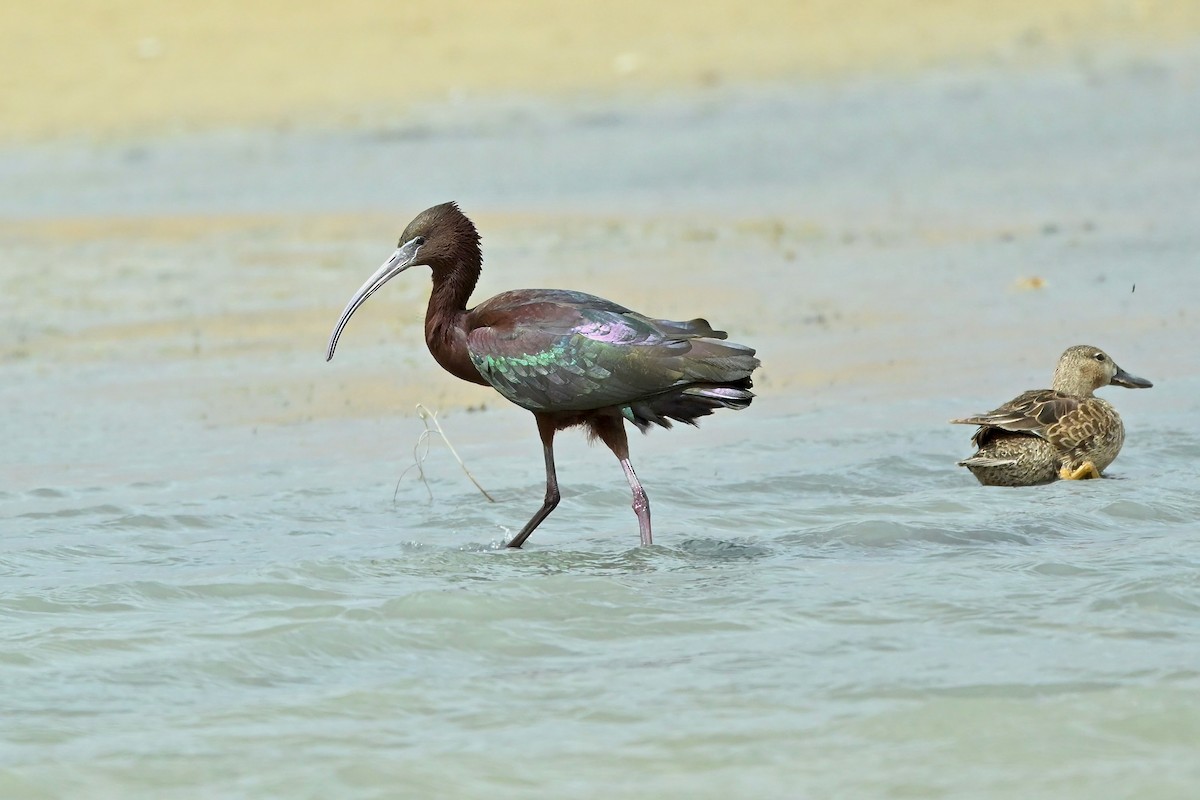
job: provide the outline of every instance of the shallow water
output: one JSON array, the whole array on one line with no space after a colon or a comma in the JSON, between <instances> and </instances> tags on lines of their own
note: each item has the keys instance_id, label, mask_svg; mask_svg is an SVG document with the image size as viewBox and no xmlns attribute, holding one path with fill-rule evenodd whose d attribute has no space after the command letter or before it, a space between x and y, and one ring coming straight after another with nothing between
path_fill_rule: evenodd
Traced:
<instances>
[{"instance_id":1,"label":"shallow water","mask_svg":"<svg viewBox=\"0 0 1200 800\"><path fill-rule=\"evenodd\" d=\"M394 505L386 482L339 480L320 486L310 464L229 480L36 490L3 495L4 741L8 795L121 796L353 796L533 796L758 795L1187 796L1200 776L1196 761L1200 550L1193 473L1179 468L1200 456L1200 439L1168 425L1143 431L1108 480L1020 490L981 489L946 462L963 437L909 430L813 435L831 420L802 415L754 420L747 412L710 447L703 433L657 435L636 443L657 521L658 544L642 550L619 470L606 453L563 443L564 503L519 554L498 547L538 502L536 453L501 456L484 444L461 447L465 459L502 501L491 506L467 484L445 449L434 448L426 462L433 499L412 475L399 483ZM769 436L749 447L737 433Z\"/></svg>"},{"instance_id":2,"label":"shallow water","mask_svg":"<svg viewBox=\"0 0 1200 800\"><path fill-rule=\"evenodd\" d=\"M0 797L1191 797L1200 778L1200 544L1195 473L1200 372L1181 346L1197 341L1195 106L1178 103L1197 59L1074 75L1004 75L773 91L613 112L603 127L548 118L553 158L587 151L578 173L545 171L509 205L484 179L502 126L493 119L437 120L424 133L361 151L362 135L234 135L109 149L77 146L5 153L3 311L13 333L0 351L5 450L0 458ZM440 373L421 349L422 279L395 285L358 313L331 365L321 361L326 335L347 296L388 251L413 184L386 203L365 178L418 151L416 187L431 193L437 165L481 204L488 266L480 292L551 283L594 291L664 315L706 314L764 355L753 407L633 441L634 463L651 496L657 544L640 549L626 484L612 456L565 433L557 450L564 502L519 553L499 546L539 504L541 453L528 415ZM970 429L945 423L1046 381L1060 350L1080 340L1106 347L1125 368L1156 381L1152 391L1104 390L1125 417L1129 438L1108 479L1019 490L981 488L953 462L969 452ZM791 163L795 186L762 163L748 175L727 164L702 172L729 144L767 136L834 143L818 161ZM432 406L470 469L498 501L487 503L437 443L424 462L428 487L409 469L421 427L413 402ZM688 146L645 153L619 169L604 148L676 125ZM290 153L321 169L326 194L299 195ZM956 144L946 164L929 160L947 140ZM1040 116L1078 98L1074 114ZM369 212L341 214L360 195ZM54 195L69 177L80 193ZM575 214L539 213L564 202Z\"/></svg>"}]
</instances>

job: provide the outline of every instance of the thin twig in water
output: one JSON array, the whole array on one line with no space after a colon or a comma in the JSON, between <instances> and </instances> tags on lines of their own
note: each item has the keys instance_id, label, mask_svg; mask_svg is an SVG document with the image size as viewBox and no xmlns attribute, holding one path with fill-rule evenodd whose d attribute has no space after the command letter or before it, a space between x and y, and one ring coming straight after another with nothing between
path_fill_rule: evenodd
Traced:
<instances>
[{"instance_id":1,"label":"thin twig in water","mask_svg":"<svg viewBox=\"0 0 1200 800\"><path fill-rule=\"evenodd\" d=\"M423 461L429 456L429 439L431 435L436 433L442 440L469 479L489 502L495 502L494 498L482 487L469 470L449 440L437 419L436 412L429 411L423 404L419 403L416 406L419 418L424 422L424 428L413 447L414 464L404 470L398 479L393 497L394 503L398 494L399 484L407 473L415 467L432 501L433 495L423 469ZM423 444L424 451L420 452Z\"/></svg>"}]
</instances>

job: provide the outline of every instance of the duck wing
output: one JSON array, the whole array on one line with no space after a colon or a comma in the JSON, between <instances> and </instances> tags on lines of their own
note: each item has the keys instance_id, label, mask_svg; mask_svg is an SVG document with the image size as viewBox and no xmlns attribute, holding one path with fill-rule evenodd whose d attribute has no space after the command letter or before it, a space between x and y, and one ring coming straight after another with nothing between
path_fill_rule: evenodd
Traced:
<instances>
[{"instance_id":1,"label":"duck wing","mask_svg":"<svg viewBox=\"0 0 1200 800\"><path fill-rule=\"evenodd\" d=\"M983 446L991 437L994 429L1035 436L1049 441L1062 450L1060 432L1079 410L1082 404L1082 398L1048 389L1027 391L990 412L950 421L959 424L972 424L981 426L972 439L977 447Z\"/></svg>"}]
</instances>

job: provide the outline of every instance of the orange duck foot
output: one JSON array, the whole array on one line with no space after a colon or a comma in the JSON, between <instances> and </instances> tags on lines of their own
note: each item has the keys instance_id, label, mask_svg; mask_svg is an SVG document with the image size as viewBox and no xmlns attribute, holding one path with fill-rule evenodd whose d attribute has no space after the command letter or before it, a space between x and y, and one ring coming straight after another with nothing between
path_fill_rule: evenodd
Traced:
<instances>
[{"instance_id":1,"label":"orange duck foot","mask_svg":"<svg viewBox=\"0 0 1200 800\"><path fill-rule=\"evenodd\" d=\"M1091 461L1086 461L1073 470L1068 466L1063 466L1060 470L1059 477L1063 480L1072 480L1097 479L1101 477L1101 473Z\"/></svg>"}]
</instances>

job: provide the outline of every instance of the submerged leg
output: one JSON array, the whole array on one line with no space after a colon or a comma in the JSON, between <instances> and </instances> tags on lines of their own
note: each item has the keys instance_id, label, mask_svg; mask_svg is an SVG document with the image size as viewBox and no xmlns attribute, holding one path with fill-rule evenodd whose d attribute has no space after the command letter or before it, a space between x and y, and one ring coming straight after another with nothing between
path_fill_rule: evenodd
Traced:
<instances>
[{"instance_id":1,"label":"submerged leg","mask_svg":"<svg viewBox=\"0 0 1200 800\"><path fill-rule=\"evenodd\" d=\"M623 419L606 417L601 421L593 422L592 428L596 434L616 455L624 471L633 494L632 507L638 519L641 544L647 546L652 544L649 500L629 460L628 442Z\"/></svg>"},{"instance_id":2,"label":"submerged leg","mask_svg":"<svg viewBox=\"0 0 1200 800\"><path fill-rule=\"evenodd\" d=\"M1099 479L1101 474L1090 460L1084 462L1073 470L1068 466L1063 466L1060 471L1059 478L1065 480Z\"/></svg>"},{"instance_id":3,"label":"submerged leg","mask_svg":"<svg viewBox=\"0 0 1200 800\"><path fill-rule=\"evenodd\" d=\"M541 507L514 538L506 546L512 548L520 548L528 537L559 503L560 497L556 476L553 452L553 441L555 430L553 422L539 415L535 415L543 447L546 472L546 489L544 501Z\"/></svg>"}]
</instances>

